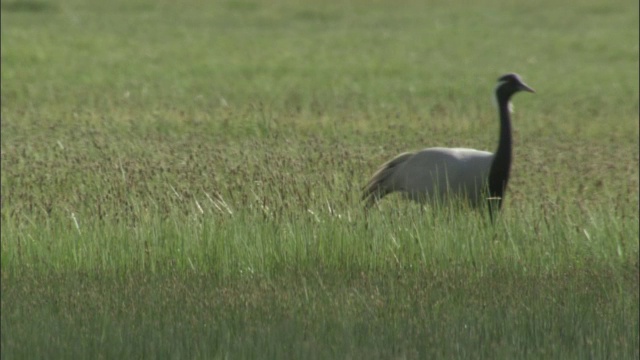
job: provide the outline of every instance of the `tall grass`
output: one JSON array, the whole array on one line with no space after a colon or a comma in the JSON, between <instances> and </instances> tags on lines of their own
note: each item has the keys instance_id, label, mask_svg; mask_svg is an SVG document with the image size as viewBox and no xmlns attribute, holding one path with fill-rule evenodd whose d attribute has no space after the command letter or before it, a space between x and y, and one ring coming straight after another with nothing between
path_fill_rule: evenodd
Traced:
<instances>
[{"instance_id":1,"label":"tall grass","mask_svg":"<svg viewBox=\"0 0 640 360\"><path fill-rule=\"evenodd\" d=\"M2 358L638 358L638 104L638 8L629 2L503 2L492 0L471 3L429 2L230 2L30 2L2 0L2 79L1 322ZM364 211L359 190L378 165L398 153L427 146L459 146L494 150L498 126L490 92L498 75L517 70L538 94L514 98L515 160L504 209L493 225L481 210L422 207L390 195L375 209Z\"/></svg>"}]
</instances>

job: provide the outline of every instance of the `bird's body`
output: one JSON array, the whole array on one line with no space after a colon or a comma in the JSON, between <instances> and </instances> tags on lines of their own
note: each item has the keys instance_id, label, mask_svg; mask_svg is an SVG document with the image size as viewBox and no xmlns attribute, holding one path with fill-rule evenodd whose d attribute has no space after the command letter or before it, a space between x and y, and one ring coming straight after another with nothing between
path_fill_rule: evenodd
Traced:
<instances>
[{"instance_id":1,"label":"bird's body","mask_svg":"<svg viewBox=\"0 0 640 360\"><path fill-rule=\"evenodd\" d=\"M518 91L534 92L515 74L507 74L499 78L495 93L499 109L500 125L500 135L498 148L495 153L464 148L446 148L440 147L428 148L415 152L401 154L381 166L365 187L363 197L369 206L373 205L384 196L393 192L400 192L410 199L422 202L432 202L456 200L463 200L474 206L490 202L491 199L497 199L497 207L500 207L509 177L512 155L511 124L509 110L509 98Z\"/></svg>"},{"instance_id":2,"label":"bird's body","mask_svg":"<svg viewBox=\"0 0 640 360\"><path fill-rule=\"evenodd\" d=\"M382 166L374 175L366 187L365 193L374 194L381 183L385 184L384 188L385 194L379 193L375 196L369 196L370 205L383 196L394 191L402 192L404 196L412 200L423 202L447 201L452 196L465 198L474 207L482 201L482 191L486 190L488 174L493 158L493 154L489 152L463 148L448 148L437 147L428 148L412 153L403 153Z\"/></svg>"}]
</instances>

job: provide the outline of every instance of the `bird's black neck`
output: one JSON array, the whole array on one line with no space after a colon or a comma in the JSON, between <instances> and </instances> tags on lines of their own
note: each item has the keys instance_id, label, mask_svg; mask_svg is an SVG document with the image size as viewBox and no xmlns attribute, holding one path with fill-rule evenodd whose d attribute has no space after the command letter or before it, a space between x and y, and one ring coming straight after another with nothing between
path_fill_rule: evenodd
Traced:
<instances>
[{"instance_id":1,"label":"bird's black neck","mask_svg":"<svg viewBox=\"0 0 640 360\"><path fill-rule=\"evenodd\" d=\"M496 152L490 169L488 182L489 184L490 208L500 209L509 178L512 159L512 142L511 123L509 105L509 101L511 94L504 94L497 90L496 95L498 104L500 121L500 134L498 147Z\"/></svg>"}]
</instances>

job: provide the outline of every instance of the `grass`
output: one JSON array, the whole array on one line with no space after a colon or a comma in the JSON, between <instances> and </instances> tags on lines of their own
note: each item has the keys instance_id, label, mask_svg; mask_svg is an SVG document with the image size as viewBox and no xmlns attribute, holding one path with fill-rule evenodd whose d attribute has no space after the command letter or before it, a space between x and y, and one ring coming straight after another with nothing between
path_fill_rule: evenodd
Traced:
<instances>
[{"instance_id":1,"label":"grass","mask_svg":"<svg viewBox=\"0 0 640 360\"><path fill-rule=\"evenodd\" d=\"M630 2L563 1L521 2L367 1L310 3L285 0L269 2L128 2L3 0L1 19L2 88L1 307L1 355L6 358L639 358L638 183L638 7ZM428 146L459 146L494 150L498 125L490 91L500 73L517 71L538 93L515 96L515 163L504 209L494 226L481 213L458 208L424 209L391 196L366 214L359 199L360 189L378 165L400 152Z\"/></svg>"}]
</instances>

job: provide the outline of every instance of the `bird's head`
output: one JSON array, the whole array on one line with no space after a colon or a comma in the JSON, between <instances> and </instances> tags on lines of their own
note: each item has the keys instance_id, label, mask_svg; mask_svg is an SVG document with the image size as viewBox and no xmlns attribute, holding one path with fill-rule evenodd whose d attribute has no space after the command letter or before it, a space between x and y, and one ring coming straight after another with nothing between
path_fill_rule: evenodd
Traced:
<instances>
[{"instance_id":1,"label":"bird's head","mask_svg":"<svg viewBox=\"0 0 640 360\"><path fill-rule=\"evenodd\" d=\"M494 93L494 104L497 105L502 101L504 103L506 102L510 112L513 112L513 107L510 101L511 96L520 91L524 91L534 93L536 92L530 87L523 82L519 75L513 73L509 73L504 75L499 78Z\"/></svg>"},{"instance_id":2,"label":"bird's head","mask_svg":"<svg viewBox=\"0 0 640 360\"><path fill-rule=\"evenodd\" d=\"M509 97L514 94L520 91L524 91L534 93L536 92L530 87L523 82L520 76L514 73L509 73L500 77L497 84L496 89L496 95L500 94L504 96Z\"/></svg>"}]
</instances>

